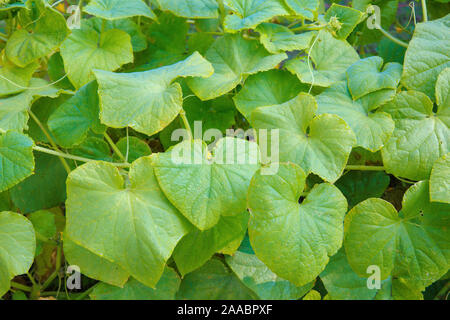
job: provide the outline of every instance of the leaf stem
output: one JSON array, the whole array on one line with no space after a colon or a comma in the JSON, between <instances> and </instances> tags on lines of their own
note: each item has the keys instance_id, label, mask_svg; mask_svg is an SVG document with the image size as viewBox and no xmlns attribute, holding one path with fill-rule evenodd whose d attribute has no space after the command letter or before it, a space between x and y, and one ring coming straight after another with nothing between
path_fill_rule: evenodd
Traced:
<instances>
[{"instance_id":1,"label":"leaf stem","mask_svg":"<svg viewBox=\"0 0 450 320\"><path fill-rule=\"evenodd\" d=\"M180 116L182 120L186 130L187 130L189 137L190 140L193 140L193 136L191 128L188 120L186 116L186 113L184 109L182 109L180 113Z\"/></svg>"},{"instance_id":2,"label":"leaf stem","mask_svg":"<svg viewBox=\"0 0 450 320\"><path fill-rule=\"evenodd\" d=\"M428 17L427 8L426 0L421 0L422 7L423 13L423 21L426 22L428 21Z\"/></svg>"},{"instance_id":3,"label":"leaf stem","mask_svg":"<svg viewBox=\"0 0 450 320\"><path fill-rule=\"evenodd\" d=\"M121 151L119 150L117 146L109 135L105 131L104 136L108 143L116 154L120 157L122 161L127 162L125 157Z\"/></svg>"},{"instance_id":4,"label":"leaf stem","mask_svg":"<svg viewBox=\"0 0 450 320\"><path fill-rule=\"evenodd\" d=\"M358 171L385 171L385 167L383 166L374 166L356 165L347 165L345 169L347 170Z\"/></svg>"},{"instance_id":5,"label":"leaf stem","mask_svg":"<svg viewBox=\"0 0 450 320\"><path fill-rule=\"evenodd\" d=\"M95 160L77 156L60 152L59 152L45 148L38 146L36 146L32 148L36 151L64 158L73 160L87 163L90 162L95 161ZM109 163L117 167L122 168L130 167L130 163L111 163L113 162Z\"/></svg>"},{"instance_id":6,"label":"leaf stem","mask_svg":"<svg viewBox=\"0 0 450 320\"><path fill-rule=\"evenodd\" d=\"M376 25L376 28L386 37L395 43L403 47L408 48L408 43L402 41L396 38L389 33L385 30L379 25Z\"/></svg>"},{"instance_id":7,"label":"leaf stem","mask_svg":"<svg viewBox=\"0 0 450 320\"><path fill-rule=\"evenodd\" d=\"M77 296L74 300L82 300L87 297L91 292L92 294L92 292L97 285L97 284L88 289L84 292Z\"/></svg>"},{"instance_id":8,"label":"leaf stem","mask_svg":"<svg viewBox=\"0 0 450 320\"><path fill-rule=\"evenodd\" d=\"M320 30L326 27L328 25L319 25L310 24L306 25L302 25L302 26L291 29L291 31L295 32L298 31L307 31Z\"/></svg>"},{"instance_id":9,"label":"leaf stem","mask_svg":"<svg viewBox=\"0 0 450 320\"><path fill-rule=\"evenodd\" d=\"M28 286L24 285L21 284L13 281L11 281L11 287L13 288L27 292L31 292L32 290L32 288Z\"/></svg>"},{"instance_id":10,"label":"leaf stem","mask_svg":"<svg viewBox=\"0 0 450 320\"><path fill-rule=\"evenodd\" d=\"M31 110L27 110L29 114L36 123L40 128L44 134L47 138L54 150L60 152L59 148L58 147L46 129L35 114ZM64 167L68 174L70 174L71 170L71 169L67 162L63 157L59 157Z\"/></svg>"},{"instance_id":11,"label":"leaf stem","mask_svg":"<svg viewBox=\"0 0 450 320\"><path fill-rule=\"evenodd\" d=\"M446 299L446 295L450 292L450 281L447 281L447 282L441 289L434 298L434 300L439 300Z\"/></svg>"}]
</instances>

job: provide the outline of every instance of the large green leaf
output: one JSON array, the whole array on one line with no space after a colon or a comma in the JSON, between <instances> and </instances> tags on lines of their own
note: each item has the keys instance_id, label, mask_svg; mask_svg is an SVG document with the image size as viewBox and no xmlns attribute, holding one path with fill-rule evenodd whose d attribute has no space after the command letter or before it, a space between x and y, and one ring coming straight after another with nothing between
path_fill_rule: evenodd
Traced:
<instances>
[{"instance_id":1,"label":"large green leaf","mask_svg":"<svg viewBox=\"0 0 450 320\"><path fill-rule=\"evenodd\" d=\"M413 180L423 180L429 178L434 162L439 158L449 152L450 138L450 130L449 132L450 121L448 115L450 110L450 106L442 106L438 108L437 113L433 113L433 102L424 94L417 91L403 91L396 95L394 99L384 106L382 110L390 114L395 122L395 129L390 139L382 150L382 154L384 163L388 172L393 174Z\"/></svg>"},{"instance_id":2,"label":"large green leaf","mask_svg":"<svg viewBox=\"0 0 450 320\"><path fill-rule=\"evenodd\" d=\"M382 280L390 276L405 280L411 287L421 290L441 277L448 271L450 258L448 226L450 222L450 208L449 204L431 203L429 196L429 185L427 181L422 181L412 186L405 194L402 205L402 210L398 213L392 205L384 200L375 198L369 199L357 205L350 211L345 220L345 238L344 243L350 265L357 274L363 277L368 277L367 268L372 265L379 266Z\"/></svg>"},{"instance_id":3,"label":"large green leaf","mask_svg":"<svg viewBox=\"0 0 450 320\"><path fill-rule=\"evenodd\" d=\"M347 210L347 203L345 198L336 187L326 183L315 186L300 205L299 200L303 192L306 176L303 170L295 164L281 164L277 175L268 176L257 172L252 180L249 190L248 203L251 214L249 229L250 240L257 257L269 267L274 273L298 286L304 285L312 281L324 270L330 256L334 255L342 245L344 216Z\"/></svg>"},{"instance_id":4,"label":"large green leaf","mask_svg":"<svg viewBox=\"0 0 450 320\"><path fill-rule=\"evenodd\" d=\"M10 194L15 206L19 208L22 213L28 213L43 209L48 209L59 205L65 201L66 197L66 185L67 173L58 157L41 153L35 153L35 170L34 174L11 189Z\"/></svg>"},{"instance_id":5,"label":"large green leaf","mask_svg":"<svg viewBox=\"0 0 450 320\"><path fill-rule=\"evenodd\" d=\"M303 50L309 47L314 34L313 32L308 32L300 34L296 34L285 26L280 25L272 23L263 23L257 27L256 31L260 33L260 41L269 52L274 54L281 53L287 51Z\"/></svg>"},{"instance_id":6,"label":"large green leaf","mask_svg":"<svg viewBox=\"0 0 450 320\"><path fill-rule=\"evenodd\" d=\"M353 47L344 40L335 39L328 31L323 30L318 33L318 38L314 46L307 51L310 55L310 65L308 65L308 60L306 56L301 56L286 63L286 68L293 73L297 75L302 82L324 87L328 87L334 83L346 79L345 72L350 65L359 60L359 56Z\"/></svg>"},{"instance_id":7,"label":"large green leaf","mask_svg":"<svg viewBox=\"0 0 450 320\"><path fill-rule=\"evenodd\" d=\"M450 13L443 18L437 20L417 24L413 38L409 44L408 49L406 53L402 78L402 83L409 89L417 90L427 94L429 98L434 99L436 81L441 71L450 66L450 38L447 36L450 31Z\"/></svg>"},{"instance_id":8,"label":"large green leaf","mask_svg":"<svg viewBox=\"0 0 450 320\"><path fill-rule=\"evenodd\" d=\"M257 27L261 23L269 20L277 16L282 16L289 15L288 7L285 5L284 0L225 0L224 3L230 8L233 13L225 18L224 25L226 31L231 32L236 32L243 29L252 29Z\"/></svg>"},{"instance_id":9,"label":"large green leaf","mask_svg":"<svg viewBox=\"0 0 450 320\"><path fill-rule=\"evenodd\" d=\"M132 278L121 288L104 283L101 283L96 286L90 295L93 300L174 300L181 281L176 272L170 268L166 268L161 278L155 288L150 288Z\"/></svg>"},{"instance_id":10,"label":"large green leaf","mask_svg":"<svg viewBox=\"0 0 450 320\"><path fill-rule=\"evenodd\" d=\"M316 116L317 106L316 100L310 94L300 93L297 97L283 104L258 108L252 112L251 122L256 129L270 129L269 136L271 141L273 135L272 130L279 130L279 158L281 162L293 162L302 167L306 173L314 173L329 182L335 182L341 175L346 165L351 151L356 142L355 136L350 128L342 119L335 115L327 114Z\"/></svg>"},{"instance_id":11,"label":"large green leaf","mask_svg":"<svg viewBox=\"0 0 450 320\"><path fill-rule=\"evenodd\" d=\"M133 62L133 53L130 35L123 31L118 29L112 29L101 32L96 29L95 23L90 20L83 20L81 24L81 28L73 30L72 34L64 41L60 48L66 71L70 80L75 87L79 88L91 81L95 79L94 75L92 71L96 69L111 71L117 70L124 64Z\"/></svg>"},{"instance_id":12,"label":"large green leaf","mask_svg":"<svg viewBox=\"0 0 450 320\"><path fill-rule=\"evenodd\" d=\"M298 287L286 280L279 277L274 273L260 260L255 256L257 255L238 251L231 257L226 257L226 262L237 276L238 276L245 285L258 295L259 298L263 300L293 300L298 299L305 295L314 285L314 281L303 286Z\"/></svg>"},{"instance_id":13,"label":"large green leaf","mask_svg":"<svg viewBox=\"0 0 450 320\"><path fill-rule=\"evenodd\" d=\"M239 93L233 97L235 103L238 110L250 121L252 111L259 107L282 104L294 98L302 91L308 91L308 86L301 83L298 78L286 71L278 70L271 70L269 71L260 73L251 76L247 79L245 84Z\"/></svg>"},{"instance_id":14,"label":"large green leaf","mask_svg":"<svg viewBox=\"0 0 450 320\"><path fill-rule=\"evenodd\" d=\"M347 86L345 82L339 82L327 89L317 97L318 109L318 114L336 114L346 121L356 135L357 141L357 145L374 152L380 150L385 144L391 136L395 126L394 122L389 114L379 110L380 105L386 102L386 100L392 99L395 94L395 90L383 90L367 95L362 98L355 101L350 94Z\"/></svg>"},{"instance_id":15,"label":"large green leaf","mask_svg":"<svg viewBox=\"0 0 450 320\"><path fill-rule=\"evenodd\" d=\"M143 16L152 19L156 19L156 16L152 10L141 0L125 0L127 1L119 0L91 0L88 5L83 8L83 11L90 14L104 19L111 20L133 17L134 16Z\"/></svg>"},{"instance_id":16,"label":"large green leaf","mask_svg":"<svg viewBox=\"0 0 450 320\"><path fill-rule=\"evenodd\" d=\"M321 273L320 277L326 289L331 300L370 300L374 299L378 291L377 289L369 289L367 285L367 278L360 277L352 270L347 260L343 247L339 252L330 258L330 261L323 272Z\"/></svg>"},{"instance_id":17,"label":"large green leaf","mask_svg":"<svg viewBox=\"0 0 450 320\"><path fill-rule=\"evenodd\" d=\"M79 245L75 244L65 233L64 238L64 255L70 265L75 265L79 267L82 274L94 279L102 281L102 282L116 286L123 287L129 278L129 273L125 271L122 267Z\"/></svg>"},{"instance_id":18,"label":"large green leaf","mask_svg":"<svg viewBox=\"0 0 450 320\"><path fill-rule=\"evenodd\" d=\"M112 262L116 263L135 278L147 286L154 287L163 273L165 264L179 240L188 232L190 228L180 214L168 201L160 189L154 175L150 157L143 157L132 164L129 175L125 181L118 169L110 164L103 162L92 162L79 167L70 174L67 183L68 198L66 203L67 211L67 233L73 242Z\"/></svg>"},{"instance_id":19,"label":"large green leaf","mask_svg":"<svg viewBox=\"0 0 450 320\"><path fill-rule=\"evenodd\" d=\"M163 129L173 121L182 109L183 99L181 86L173 81L180 77L208 77L214 72L210 63L203 58L200 53L196 52L185 60L173 65L143 72L127 73L121 74L98 70L94 71L99 84L100 106L101 111L100 116L102 123L115 128L131 127L137 131L150 135L157 133ZM130 97L135 97L130 105Z\"/></svg>"},{"instance_id":20,"label":"large green leaf","mask_svg":"<svg viewBox=\"0 0 450 320\"><path fill-rule=\"evenodd\" d=\"M46 80L38 78L32 78L29 84L29 89L26 90L16 95L5 98L0 100L0 129L4 131L13 130L21 132L27 129L27 124L29 117L28 111L34 101L41 97L50 97L55 98L59 95L59 91L54 87L49 85Z\"/></svg>"},{"instance_id":21,"label":"large green leaf","mask_svg":"<svg viewBox=\"0 0 450 320\"><path fill-rule=\"evenodd\" d=\"M27 2L27 10L20 10L20 16L22 28L15 31L9 39L6 45L6 54L9 60L21 67L25 67L32 62L49 54L59 47L69 32L65 19L62 15L47 4L42 0L32 0Z\"/></svg>"},{"instance_id":22,"label":"large green leaf","mask_svg":"<svg viewBox=\"0 0 450 320\"><path fill-rule=\"evenodd\" d=\"M156 0L161 10L166 10L170 11L174 14L181 17L198 19L201 18L218 18L219 13L218 12L219 7L216 0L191 0L187 1L171 0Z\"/></svg>"},{"instance_id":23,"label":"large green leaf","mask_svg":"<svg viewBox=\"0 0 450 320\"><path fill-rule=\"evenodd\" d=\"M217 39L209 49L206 54L206 59L211 62L214 68L214 74L207 79L196 78L188 80L188 84L194 93L202 100L209 100L220 96L230 91L243 81L246 76L275 68L280 62L287 58L286 54L271 55L255 40L246 40L239 34L233 35L226 35Z\"/></svg>"},{"instance_id":24,"label":"large green leaf","mask_svg":"<svg viewBox=\"0 0 450 320\"><path fill-rule=\"evenodd\" d=\"M450 204L450 157L448 153L436 161L433 167L430 178L430 197L431 201L442 202Z\"/></svg>"},{"instance_id":25,"label":"large green leaf","mask_svg":"<svg viewBox=\"0 0 450 320\"><path fill-rule=\"evenodd\" d=\"M100 124L99 113L99 101L97 91L97 83L93 81L79 89L76 94L60 106L48 119L48 126L52 133L57 143L64 148L70 148L80 143L85 140L90 130L92 130L97 133L101 133L105 130L104 126Z\"/></svg>"},{"instance_id":26,"label":"large green leaf","mask_svg":"<svg viewBox=\"0 0 450 320\"><path fill-rule=\"evenodd\" d=\"M247 231L249 215L245 212L235 216L227 217L221 217L217 225L210 229L205 231L195 230L188 234L182 239L174 250L173 257L179 271L183 276L191 272L200 267L210 259L214 253L218 252L225 248L231 243L237 241L241 242Z\"/></svg>"},{"instance_id":27,"label":"large green leaf","mask_svg":"<svg viewBox=\"0 0 450 320\"><path fill-rule=\"evenodd\" d=\"M39 64L36 62L31 63L23 68L16 65L12 62L3 54L1 54L0 65L0 96L4 96L18 93L24 91L28 86L33 74L37 69Z\"/></svg>"},{"instance_id":28,"label":"large green leaf","mask_svg":"<svg viewBox=\"0 0 450 320\"><path fill-rule=\"evenodd\" d=\"M310 20L314 20L313 19L318 10L320 5L320 1L318 0L285 0L286 4L299 16Z\"/></svg>"},{"instance_id":29,"label":"large green leaf","mask_svg":"<svg viewBox=\"0 0 450 320\"><path fill-rule=\"evenodd\" d=\"M248 289L241 282L222 262L216 259L212 259L201 268L185 276L181 283L180 288L177 294L177 299L182 300L250 300L254 299L254 294Z\"/></svg>"},{"instance_id":30,"label":"large green leaf","mask_svg":"<svg viewBox=\"0 0 450 320\"><path fill-rule=\"evenodd\" d=\"M348 85L349 90L354 100L359 99L368 94L384 89L396 89L400 81L402 70L402 65L395 63L388 63L383 66L383 60L381 57L374 56L359 61L350 66L347 71Z\"/></svg>"},{"instance_id":31,"label":"large green leaf","mask_svg":"<svg viewBox=\"0 0 450 320\"><path fill-rule=\"evenodd\" d=\"M27 273L33 262L36 244L35 232L31 222L21 215L16 213L8 212L1 212L0 215L0 297L4 295L10 288L10 280L16 276Z\"/></svg>"},{"instance_id":32,"label":"large green leaf","mask_svg":"<svg viewBox=\"0 0 450 320\"><path fill-rule=\"evenodd\" d=\"M0 192L7 190L32 174L35 166L33 154L32 150L34 143L29 137L19 133L11 131L4 133L0 133L0 172L3 172L0 176Z\"/></svg>"},{"instance_id":33,"label":"large green leaf","mask_svg":"<svg viewBox=\"0 0 450 320\"><path fill-rule=\"evenodd\" d=\"M246 140L227 137L218 141L214 149L209 151L205 143L200 140L182 142L174 147L170 152L157 154L154 159L155 171L162 189L168 198L183 214L188 220L201 230L210 229L218 223L221 216L229 216L242 213L246 208L246 195L250 180L254 173L259 167L259 150L257 144Z\"/></svg>"}]
</instances>

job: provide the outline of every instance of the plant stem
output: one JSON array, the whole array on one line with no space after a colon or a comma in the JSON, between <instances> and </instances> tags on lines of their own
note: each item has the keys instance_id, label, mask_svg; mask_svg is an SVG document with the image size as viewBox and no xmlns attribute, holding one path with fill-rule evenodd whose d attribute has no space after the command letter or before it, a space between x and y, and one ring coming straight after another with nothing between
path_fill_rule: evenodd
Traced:
<instances>
[{"instance_id":1,"label":"plant stem","mask_svg":"<svg viewBox=\"0 0 450 320\"><path fill-rule=\"evenodd\" d=\"M35 280L33 276L28 272L27 271L27 275L30 281L33 285L33 287L39 286L38 285Z\"/></svg>"},{"instance_id":2,"label":"plant stem","mask_svg":"<svg viewBox=\"0 0 450 320\"><path fill-rule=\"evenodd\" d=\"M11 281L11 287L17 289L27 292L31 292L32 290L31 288L25 285L23 285L19 283Z\"/></svg>"},{"instance_id":3,"label":"plant stem","mask_svg":"<svg viewBox=\"0 0 450 320\"><path fill-rule=\"evenodd\" d=\"M291 29L291 31L295 32L298 31L307 31L320 30L326 27L328 25L321 25L307 24L309 25L305 25Z\"/></svg>"},{"instance_id":4,"label":"plant stem","mask_svg":"<svg viewBox=\"0 0 450 320\"><path fill-rule=\"evenodd\" d=\"M193 140L193 136L191 128L188 120L186 116L186 113L184 109L182 109L180 113L180 116L182 120L186 130L187 130L189 137L190 140Z\"/></svg>"},{"instance_id":5,"label":"plant stem","mask_svg":"<svg viewBox=\"0 0 450 320\"><path fill-rule=\"evenodd\" d=\"M97 284L88 289L87 290L76 297L75 300L82 300L88 296L94 289L97 285Z\"/></svg>"},{"instance_id":6,"label":"plant stem","mask_svg":"<svg viewBox=\"0 0 450 320\"><path fill-rule=\"evenodd\" d=\"M434 298L434 300L441 300L446 298L446 296L450 290L450 281L448 281L441 289L438 293Z\"/></svg>"},{"instance_id":7,"label":"plant stem","mask_svg":"<svg viewBox=\"0 0 450 320\"><path fill-rule=\"evenodd\" d=\"M407 43L400 40L396 38L389 33L385 30L379 25L376 26L376 27L382 34L395 43L403 47L408 48L408 44Z\"/></svg>"},{"instance_id":8,"label":"plant stem","mask_svg":"<svg viewBox=\"0 0 450 320\"><path fill-rule=\"evenodd\" d=\"M127 162L125 157L114 142L109 135L105 132L104 135L105 138L115 153L120 157L122 161Z\"/></svg>"},{"instance_id":9,"label":"plant stem","mask_svg":"<svg viewBox=\"0 0 450 320\"><path fill-rule=\"evenodd\" d=\"M428 21L428 17L427 8L426 0L421 0L422 7L423 13L423 21L426 22Z\"/></svg>"},{"instance_id":10,"label":"plant stem","mask_svg":"<svg viewBox=\"0 0 450 320\"><path fill-rule=\"evenodd\" d=\"M385 167L383 166L374 166L356 165L347 165L345 169L347 170L358 171L385 171Z\"/></svg>"},{"instance_id":11,"label":"plant stem","mask_svg":"<svg viewBox=\"0 0 450 320\"><path fill-rule=\"evenodd\" d=\"M35 114L30 110L28 110L28 112L33 119L40 128L44 134L47 138L54 150L60 152L59 148L58 147L46 129ZM71 170L71 169L67 162L63 157L59 157L64 167L68 174L70 174Z\"/></svg>"},{"instance_id":12,"label":"plant stem","mask_svg":"<svg viewBox=\"0 0 450 320\"><path fill-rule=\"evenodd\" d=\"M77 156L60 152L37 146L36 146L32 148L36 151L64 158L82 162L90 162L95 161L95 160ZM130 167L130 164L126 163L109 163L117 167L122 168Z\"/></svg>"}]
</instances>

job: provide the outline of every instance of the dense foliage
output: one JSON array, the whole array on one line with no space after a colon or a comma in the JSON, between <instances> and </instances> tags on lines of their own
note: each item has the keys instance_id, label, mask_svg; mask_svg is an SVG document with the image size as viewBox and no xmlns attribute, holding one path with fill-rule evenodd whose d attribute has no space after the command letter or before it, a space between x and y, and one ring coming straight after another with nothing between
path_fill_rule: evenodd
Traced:
<instances>
[{"instance_id":1,"label":"dense foliage","mask_svg":"<svg viewBox=\"0 0 450 320\"><path fill-rule=\"evenodd\" d=\"M5 0L0 1L0 287L0 297L11 299L445 299L449 289L450 237L450 28L450 0L409 1L387 0L322 1L318 0L98 0L83 1ZM196 162L175 162L178 153Z\"/></svg>"}]
</instances>

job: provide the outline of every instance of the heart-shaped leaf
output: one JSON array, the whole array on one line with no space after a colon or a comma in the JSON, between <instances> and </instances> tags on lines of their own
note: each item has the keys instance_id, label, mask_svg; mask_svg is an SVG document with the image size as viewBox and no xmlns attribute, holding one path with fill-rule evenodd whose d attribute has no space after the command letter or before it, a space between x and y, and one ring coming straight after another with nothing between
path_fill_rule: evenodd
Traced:
<instances>
[{"instance_id":1,"label":"heart-shaped leaf","mask_svg":"<svg viewBox=\"0 0 450 320\"><path fill-rule=\"evenodd\" d=\"M248 196L248 204L251 214L249 229L250 240L257 257L269 267L274 273L298 286L302 286L312 281L324 270L330 256L334 255L342 245L343 233L343 222L347 207L346 199L336 187L326 183L316 185L299 205L299 200L303 192L305 185L306 176L303 170L295 164L281 164L277 174L269 176L257 172L252 180Z\"/></svg>"},{"instance_id":2,"label":"heart-shaped leaf","mask_svg":"<svg viewBox=\"0 0 450 320\"><path fill-rule=\"evenodd\" d=\"M346 39L352 32L361 20L363 13L358 10L345 6L340 5L333 3L324 16L325 19L331 26L333 28L337 38L342 39Z\"/></svg>"},{"instance_id":3,"label":"heart-shaped leaf","mask_svg":"<svg viewBox=\"0 0 450 320\"><path fill-rule=\"evenodd\" d=\"M189 221L201 230L210 229L218 223L221 216L228 216L242 213L246 208L246 194L252 176L259 167L259 151L256 143L234 138L225 138L218 141L216 147L210 152L205 144L199 140L182 142L174 147L170 152L155 155L154 161L155 171L159 182L167 197Z\"/></svg>"},{"instance_id":4,"label":"heart-shaped leaf","mask_svg":"<svg viewBox=\"0 0 450 320\"><path fill-rule=\"evenodd\" d=\"M209 100L220 96L234 89L237 85L241 83L245 76L272 69L282 61L287 58L286 54L271 55L255 40L246 40L239 34L234 35L226 35L217 39L209 49L206 54L206 59L211 62L214 68L214 74L210 77L206 79L196 78L188 80L188 85L197 96L203 100Z\"/></svg>"},{"instance_id":5,"label":"heart-shaped leaf","mask_svg":"<svg viewBox=\"0 0 450 320\"><path fill-rule=\"evenodd\" d=\"M10 282L15 276L27 273L33 262L35 252L36 244L35 232L32 223L23 216L19 214L11 212L1 212L0 215L0 296L3 296L10 288Z\"/></svg>"},{"instance_id":6,"label":"heart-shaped leaf","mask_svg":"<svg viewBox=\"0 0 450 320\"><path fill-rule=\"evenodd\" d=\"M98 70L94 71L99 85L100 105L101 112L100 116L102 123L115 128L131 127L137 131L144 133L150 136L162 130L173 121L182 109L183 98L181 86L173 81L180 77L208 77L214 72L211 64L202 57L199 53L195 52L190 57L176 64L143 72L127 73L122 74ZM133 104L129 104L129 97L135 97Z\"/></svg>"},{"instance_id":7,"label":"heart-shaped leaf","mask_svg":"<svg viewBox=\"0 0 450 320\"><path fill-rule=\"evenodd\" d=\"M313 32L308 32L300 34L296 34L288 28L281 25L270 23L263 23L257 27L256 31L260 33L260 41L269 52L274 54L281 53L287 51L303 50L309 47L314 34Z\"/></svg>"},{"instance_id":8,"label":"heart-shaped leaf","mask_svg":"<svg viewBox=\"0 0 450 320\"><path fill-rule=\"evenodd\" d=\"M298 164L308 173L312 172L329 182L335 182L341 175L346 165L351 151L356 142L354 134L344 120L335 115L325 114L316 117L317 103L313 96L301 92L297 97L283 104L258 108L252 112L251 122L256 129L279 130L279 158L281 162L292 162ZM272 138L272 131L268 135ZM270 141L275 140L270 137Z\"/></svg>"},{"instance_id":9,"label":"heart-shaped leaf","mask_svg":"<svg viewBox=\"0 0 450 320\"><path fill-rule=\"evenodd\" d=\"M367 268L371 266L379 266L382 280L390 276L403 279L414 288L422 290L427 286L440 278L448 271L450 258L448 244L450 240L447 228L450 215L450 205L430 202L428 181L422 181L411 187L405 194L402 204L402 209L399 213L391 204L384 200L375 198L369 199L355 206L345 218L345 238L344 243L350 265L357 274L363 277L368 277Z\"/></svg>"},{"instance_id":10,"label":"heart-shaped leaf","mask_svg":"<svg viewBox=\"0 0 450 320\"><path fill-rule=\"evenodd\" d=\"M370 58L363 59L350 66L347 71L348 85L349 90L354 100L356 100L370 93L384 89L396 89L400 81L402 70L402 65L395 63L388 63L383 66L383 58L379 57L368 57Z\"/></svg>"},{"instance_id":11,"label":"heart-shaped leaf","mask_svg":"<svg viewBox=\"0 0 450 320\"><path fill-rule=\"evenodd\" d=\"M92 162L79 167L70 174L67 183L67 233L73 242L103 258L117 264L135 278L147 286L154 287L163 273L165 265L177 243L190 229L188 224L166 198L159 187L151 165L151 157L143 157L132 164L129 175L124 178L118 169L112 165L104 162Z\"/></svg>"}]
</instances>

